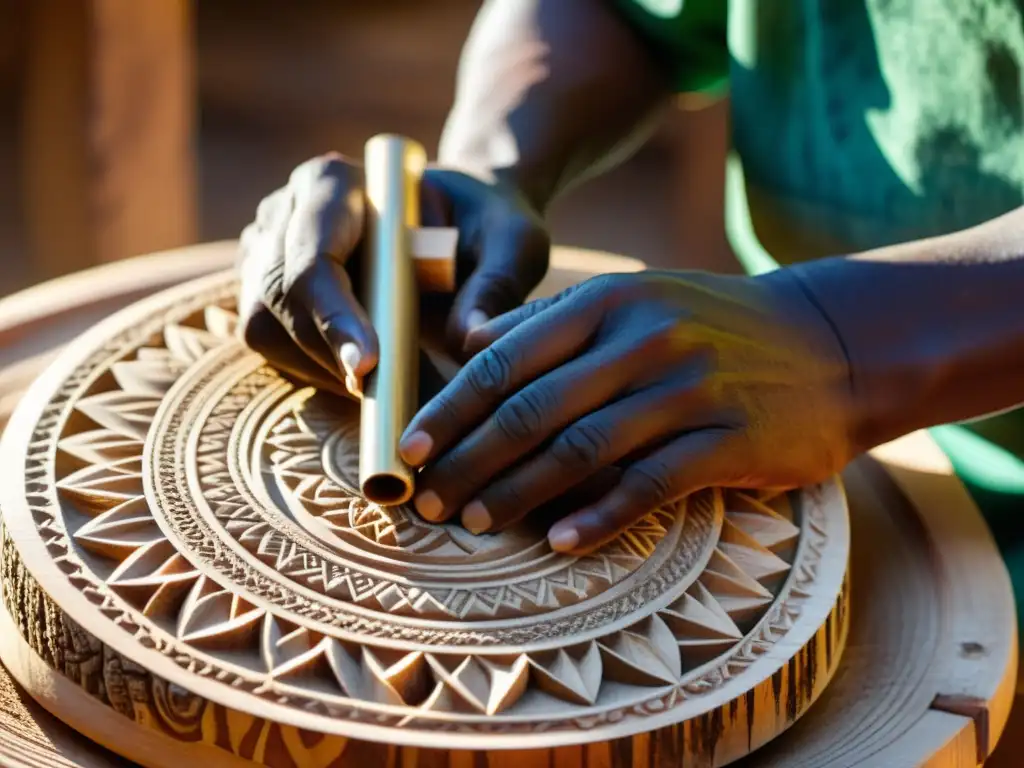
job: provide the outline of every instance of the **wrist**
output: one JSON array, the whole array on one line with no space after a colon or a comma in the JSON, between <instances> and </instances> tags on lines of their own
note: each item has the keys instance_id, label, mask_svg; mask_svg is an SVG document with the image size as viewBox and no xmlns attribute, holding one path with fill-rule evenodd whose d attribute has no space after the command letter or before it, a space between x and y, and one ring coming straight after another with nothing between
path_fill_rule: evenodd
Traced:
<instances>
[{"instance_id":1,"label":"wrist","mask_svg":"<svg viewBox=\"0 0 1024 768\"><path fill-rule=\"evenodd\" d=\"M787 270L800 284L834 331L847 359L850 383L849 440L856 454L933 423L928 416L930 406L939 397L943 372L948 366L949 351L928 332L927 323L920 323L914 307L916 297L902 286L888 283L872 264L847 257L834 257L792 266Z\"/></svg>"},{"instance_id":2,"label":"wrist","mask_svg":"<svg viewBox=\"0 0 1024 768\"><path fill-rule=\"evenodd\" d=\"M835 417L834 424L838 425L836 438L842 443L847 460L865 450L862 434L865 413L856 388L849 350L840 330L835 324L804 277L793 268L783 268L759 275L754 279L770 287L777 314L785 318L792 331L792 337L809 352L810 359L817 362L811 368L810 380L822 391Z\"/></svg>"}]
</instances>

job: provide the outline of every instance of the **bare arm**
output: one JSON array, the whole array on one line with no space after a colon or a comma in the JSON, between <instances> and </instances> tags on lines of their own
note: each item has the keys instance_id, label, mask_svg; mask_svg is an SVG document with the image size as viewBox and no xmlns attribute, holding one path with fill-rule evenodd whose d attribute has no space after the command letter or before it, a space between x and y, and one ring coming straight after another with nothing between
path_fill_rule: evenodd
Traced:
<instances>
[{"instance_id":1,"label":"bare arm","mask_svg":"<svg viewBox=\"0 0 1024 768\"><path fill-rule=\"evenodd\" d=\"M485 0L463 50L455 100L439 148L439 163L504 181L527 198L537 211L543 212L553 198L571 184L621 161L645 139L653 118L668 101L671 88L646 46L603 0Z\"/></svg>"},{"instance_id":2,"label":"bare arm","mask_svg":"<svg viewBox=\"0 0 1024 768\"><path fill-rule=\"evenodd\" d=\"M1024 403L1024 207L982 225L947 236L884 248L858 255L809 263L791 269L835 328L850 361L854 401L858 412L853 440L862 450L918 428L983 416Z\"/></svg>"}]
</instances>

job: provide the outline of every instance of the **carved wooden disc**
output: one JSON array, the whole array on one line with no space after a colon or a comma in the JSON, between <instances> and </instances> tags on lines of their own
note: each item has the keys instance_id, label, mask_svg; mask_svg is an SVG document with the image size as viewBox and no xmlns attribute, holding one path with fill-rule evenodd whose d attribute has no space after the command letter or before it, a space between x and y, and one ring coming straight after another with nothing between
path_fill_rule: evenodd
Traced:
<instances>
[{"instance_id":1,"label":"carved wooden disc","mask_svg":"<svg viewBox=\"0 0 1024 768\"><path fill-rule=\"evenodd\" d=\"M575 558L551 552L541 528L528 524L498 535L477 537L456 525L428 525L408 509L370 505L358 495L358 407L286 380L234 339L233 283L222 275L159 295L117 315L73 344L35 386L11 422L3 447L3 603L34 656L91 696L87 712L69 700L59 715L113 749L153 765L178 765L186 753L232 766L241 758L270 766L341 766L367 759L375 750L417 747L446 751L452 761L463 750L563 750L591 742L625 743L678 756L673 765L723 765L771 739L798 718L823 690L838 662L847 632L848 518L838 483L778 496L711 490L654 513L591 557ZM93 723L113 711L126 717L121 741ZM183 743L166 758L137 747L140 739ZM4 659L32 693L39 676L18 672L22 659Z\"/></svg>"}]
</instances>

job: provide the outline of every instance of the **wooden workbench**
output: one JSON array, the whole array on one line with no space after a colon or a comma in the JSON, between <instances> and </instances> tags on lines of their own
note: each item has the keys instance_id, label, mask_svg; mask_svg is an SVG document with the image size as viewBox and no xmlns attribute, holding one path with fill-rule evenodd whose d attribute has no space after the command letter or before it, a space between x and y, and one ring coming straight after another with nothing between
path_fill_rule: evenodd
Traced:
<instances>
[{"instance_id":1,"label":"wooden workbench","mask_svg":"<svg viewBox=\"0 0 1024 768\"><path fill-rule=\"evenodd\" d=\"M879 449L855 462L844 475L851 506L853 611L852 627L843 662L828 690L801 721L772 744L738 764L748 768L785 765L789 768L844 768L848 766L974 766L985 762L1001 735L1013 700L1017 660L1016 621L1008 576L986 526L937 446L921 432ZM45 363L83 329L117 309L162 288L229 266L234 254L233 244L215 243L99 267L30 289L0 302L0 424ZM122 766L119 758L85 740L32 703L0 669L0 764L14 766ZM561 248L554 254L558 281L572 282L589 272L628 269L631 264L617 257Z\"/></svg>"}]
</instances>

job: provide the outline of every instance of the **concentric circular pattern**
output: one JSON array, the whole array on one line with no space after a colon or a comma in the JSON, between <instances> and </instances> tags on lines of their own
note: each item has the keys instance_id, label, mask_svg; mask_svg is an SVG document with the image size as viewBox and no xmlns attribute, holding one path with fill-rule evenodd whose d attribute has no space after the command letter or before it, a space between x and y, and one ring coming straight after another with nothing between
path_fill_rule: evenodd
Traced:
<instances>
[{"instance_id":1,"label":"concentric circular pattern","mask_svg":"<svg viewBox=\"0 0 1024 768\"><path fill-rule=\"evenodd\" d=\"M456 525L428 525L410 510L369 504L358 495L358 407L289 382L235 340L230 283L223 278L145 302L87 336L39 384L41 396L17 415L2 460L24 467L19 481L4 488L4 604L34 652L107 705L168 736L210 744L268 765L338 765L348 738L426 746L440 730L446 746L478 749L572 744L644 732L724 711L747 722L747 748L771 738L811 704L835 668L845 635L845 569L848 541L845 507L835 486L775 497L712 490L650 515L598 552L582 559L553 553L535 523L492 536L475 536ZM754 733L754 709L776 707L763 732Z\"/></svg>"}]
</instances>

